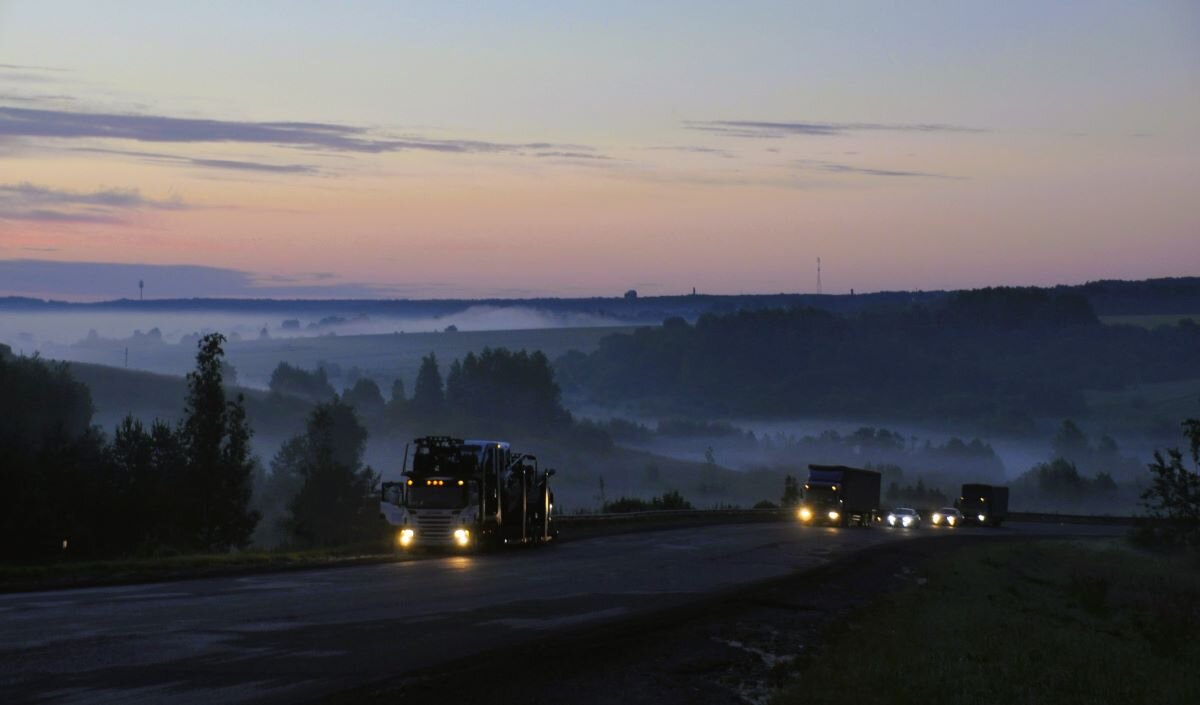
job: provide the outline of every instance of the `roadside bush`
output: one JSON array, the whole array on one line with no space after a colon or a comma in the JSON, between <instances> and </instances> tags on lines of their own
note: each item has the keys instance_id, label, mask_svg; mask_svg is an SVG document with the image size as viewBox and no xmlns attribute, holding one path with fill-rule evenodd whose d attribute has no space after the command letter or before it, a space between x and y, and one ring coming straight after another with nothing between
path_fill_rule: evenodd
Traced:
<instances>
[{"instance_id":1,"label":"roadside bush","mask_svg":"<svg viewBox=\"0 0 1200 705\"><path fill-rule=\"evenodd\" d=\"M684 498L679 492L673 490L665 492L662 496L652 497L649 501L639 498L631 498L623 497L603 504L601 511L605 513L623 513L660 510L689 510L694 509L693 505Z\"/></svg>"},{"instance_id":2,"label":"roadside bush","mask_svg":"<svg viewBox=\"0 0 1200 705\"><path fill-rule=\"evenodd\" d=\"M1154 462L1148 466L1151 473L1151 485L1142 495L1142 502L1150 521L1139 530L1136 536L1142 543L1200 549L1200 419L1188 419L1182 423L1185 437L1189 440L1192 470L1186 467L1183 452L1177 448L1154 452Z\"/></svg>"}]
</instances>

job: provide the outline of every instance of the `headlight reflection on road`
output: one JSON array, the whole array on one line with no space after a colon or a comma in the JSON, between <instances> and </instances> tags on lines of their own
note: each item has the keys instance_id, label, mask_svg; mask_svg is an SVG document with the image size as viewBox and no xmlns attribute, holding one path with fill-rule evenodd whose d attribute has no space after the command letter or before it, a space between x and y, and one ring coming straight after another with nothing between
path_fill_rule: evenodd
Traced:
<instances>
[{"instance_id":1,"label":"headlight reflection on road","mask_svg":"<svg viewBox=\"0 0 1200 705\"><path fill-rule=\"evenodd\" d=\"M471 557L462 555L456 555L448 558L449 565L456 571L463 572L470 570L473 565L474 560Z\"/></svg>"}]
</instances>

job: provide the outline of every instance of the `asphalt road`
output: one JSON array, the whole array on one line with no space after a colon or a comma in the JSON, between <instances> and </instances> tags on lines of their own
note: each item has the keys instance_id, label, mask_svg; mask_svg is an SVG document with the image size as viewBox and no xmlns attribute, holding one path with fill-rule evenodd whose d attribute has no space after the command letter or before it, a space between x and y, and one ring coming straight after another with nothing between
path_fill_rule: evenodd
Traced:
<instances>
[{"instance_id":1,"label":"asphalt road","mask_svg":"<svg viewBox=\"0 0 1200 705\"><path fill-rule=\"evenodd\" d=\"M555 630L651 612L822 564L855 549L939 533L933 530L803 528L791 523L752 523L627 534L568 542L546 548L358 567L67 591L0 595L0 702L113 703L118 702L223 703L300 701L529 640ZM1121 526L1027 524L995 529L961 529L953 533L1101 536L1122 533Z\"/></svg>"}]
</instances>

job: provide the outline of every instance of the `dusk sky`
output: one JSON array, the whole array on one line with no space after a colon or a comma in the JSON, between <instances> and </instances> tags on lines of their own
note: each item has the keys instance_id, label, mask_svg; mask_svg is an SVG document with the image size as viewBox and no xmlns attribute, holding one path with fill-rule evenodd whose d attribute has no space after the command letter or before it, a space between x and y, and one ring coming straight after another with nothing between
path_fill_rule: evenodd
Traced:
<instances>
[{"instance_id":1,"label":"dusk sky","mask_svg":"<svg viewBox=\"0 0 1200 705\"><path fill-rule=\"evenodd\" d=\"M814 291L816 257L821 257L825 292L1065 283L1200 274L1200 2L1174 2L491 2L80 2L0 0L0 293L71 299L136 297L137 278L146 279L146 296L441 297L656 294Z\"/></svg>"}]
</instances>

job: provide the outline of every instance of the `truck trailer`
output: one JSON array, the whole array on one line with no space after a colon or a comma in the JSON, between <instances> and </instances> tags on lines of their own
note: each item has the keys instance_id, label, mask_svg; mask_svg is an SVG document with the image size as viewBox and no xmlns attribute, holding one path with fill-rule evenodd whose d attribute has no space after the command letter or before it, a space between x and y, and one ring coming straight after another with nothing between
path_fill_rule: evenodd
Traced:
<instances>
[{"instance_id":1,"label":"truck trailer","mask_svg":"<svg viewBox=\"0 0 1200 705\"><path fill-rule=\"evenodd\" d=\"M558 536L553 517L553 493L549 485L554 469L540 470L536 456L514 452L504 441L465 440L441 436L429 436L416 439L406 448L404 466L408 466L409 448L413 450L411 467L404 470L401 482L385 482L382 487L381 514L395 529L395 546L404 550L425 548L466 549L504 545L545 543Z\"/></svg>"},{"instance_id":2,"label":"truck trailer","mask_svg":"<svg viewBox=\"0 0 1200 705\"><path fill-rule=\"evenodd\" d=\"M1009 491L1008 487L979 484L963 484L957 506L964 516L964 523L981 525L1000 526L1007 516L1008 508Z\"/></svg>"},{"instance_id":3,"label":"truck trailer","mask_svg":"<svg viewBox=\"0 0 1200 705\"><path fill-rule=\"evenodd\" d=\"M851 525L868 526L879 519L881 475L875 471L836 465L809 465L809 476L804 486L803 498L796 514L802 523L847 526Z\"/></svg>"}]
</instances>

